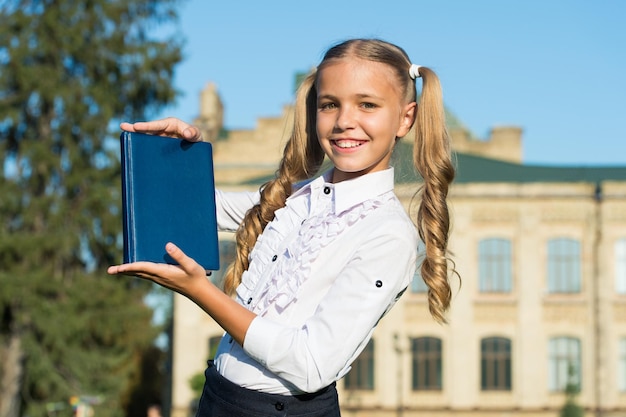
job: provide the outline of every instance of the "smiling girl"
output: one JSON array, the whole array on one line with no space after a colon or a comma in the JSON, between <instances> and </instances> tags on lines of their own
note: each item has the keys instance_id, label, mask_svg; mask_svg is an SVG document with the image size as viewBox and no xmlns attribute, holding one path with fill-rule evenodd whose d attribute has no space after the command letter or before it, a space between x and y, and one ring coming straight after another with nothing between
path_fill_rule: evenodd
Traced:
<instances>
[{"instance_id":1,"label":"smiling girl","mask_svg":"<svg viewBox=\"0 0 626 417\"><path fill-rule=\"evenodd\" d=\"M219 229L236 231L237 258L226 273L224 293L207 280L204 269L171 242L165 248L179 266L141 262L110 267L108 273L139 276L183 294L198 305L226 330L214 362L209 364L197 416L340 416L335 382L344 376L369 340L379 320L390 310L414 277L419 239L426 244L420 274L429 288L429 308L434 318L442 322L451 298L447 251L449 220L446 198L453 173L439 80L431 69L415 66L401 48L380 40L352 39L330 48L316 70L307 77L297 92L294 127L276 175L256 193L216 193ZM423 179L417 216L412 222L394 192L394 171L389 162L394 145L414 127L414 164ZM173 136L188 140L201 140L198 129L179 120L171 118L150 122L122 123L125 130ZM332 162L333 168L316 177L325 155ZM416 82L420 77L423 83L420 100L417 104Z\"/></svg>"}]
</instances>

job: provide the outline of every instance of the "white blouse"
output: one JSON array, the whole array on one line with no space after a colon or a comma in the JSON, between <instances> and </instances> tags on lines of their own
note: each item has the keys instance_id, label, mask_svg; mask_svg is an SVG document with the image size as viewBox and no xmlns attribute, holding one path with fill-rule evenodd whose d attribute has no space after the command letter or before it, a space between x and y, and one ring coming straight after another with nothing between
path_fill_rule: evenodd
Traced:
<instances>
[{"instance_id":1,"label":"white blouse","mask_svg":"<svg viewBox=\"0 0 626 417\"><path fill-rule=\"evenodd\" d=\"M344 376L350 369L350 365L365 347L377 323L390 309L409 284L415 272L418 240L416 229L393 191L393 167L335 184L329 183L333 170L304 185L289 197L284 208L276 211L274 220L267 225L250 254L250 264L236 292L238 302L257 314L246 334L243 348L226 333L219 346L215 360L218 372L240 386L269 393L292 394L317 391ZM216 191L218 226L223 230L236 230L247 210L258 201L258 193L227 193Z\"/></svg>"}]
</instances>

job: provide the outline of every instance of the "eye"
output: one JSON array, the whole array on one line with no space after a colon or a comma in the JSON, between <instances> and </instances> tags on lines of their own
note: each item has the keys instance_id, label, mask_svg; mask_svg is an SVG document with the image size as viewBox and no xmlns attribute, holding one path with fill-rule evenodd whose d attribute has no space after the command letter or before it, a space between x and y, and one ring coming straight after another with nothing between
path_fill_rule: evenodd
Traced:
<instances>
[{"instance_id":1,"label":"eye","mask_svg":"<svg viewBox=\"0 0 626 417\"><path fill-rule=\"evenodd\" d=\"M361 107L365 109L374 109L378 107L376 104L369 102L363 102L362 104L361 102Z\"/></svg>"},{"instance_id":2,"label":"eye","mask_svg":"<svg viewBox=\"0 0 626 417\"><path fill-rule=\"evenodd\" d=\"M323 102L319 104L318 103L318 108L323 111L326 110L331 110L336 108L338 106L333 102Z\"/></svg>"}]
</instances>

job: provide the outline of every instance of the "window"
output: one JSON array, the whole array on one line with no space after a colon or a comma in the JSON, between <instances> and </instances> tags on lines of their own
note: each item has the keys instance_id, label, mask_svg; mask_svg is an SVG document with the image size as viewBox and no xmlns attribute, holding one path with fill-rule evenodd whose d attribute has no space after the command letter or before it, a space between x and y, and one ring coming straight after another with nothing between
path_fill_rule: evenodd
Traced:
<instances>
[{"instance_id":1,"label":"window","mask_svg":"<svg viewBox=\"0 0 626 417\"><path fill-rule=\"evenodd\" d=\"M346 376L345 379L345 388L355 390L374 390L374 340L371 338L365 348L353 363L352 368Z\"/></svg>"},{"instance_id":2,"label":"window","mask_svg":"<svg viewBox=\"0 0 626 417\"><path fill-rule=\"evenodd\" d=\"M481 340L481 389L484 391L492 390L507 391L511 390L512 383L511 360L511 343L509 339L497 337L487 338Z\"/></svg>"},{"instance_id":3,"label":"window","mask_svg":"<svg viewBox=\"0 0 626 417\"><path fill-rule=\"evenodd\" d=\"M580 245L578 241L571 239L559 238L548 241L548 291L551 293L578 293L581 289L580 262Z\"/></svg>"},{"instance_id":4,"label":"window","mask_svg":"<svg viewBox=\"0 0 626 417\"><path fill-rule=\"evenodd\" d=\"M615 242L614 252L615 262L615 278L616 292L619 294L626 294L626 238L621 238Z\"/></svg>"},{"instance_id":5,"label":"window","mask_svg":"<svg viewBox=\"0 0 626 417\"><path fill-rule=\"evenodd\" d=\"M416 271L413 277L411 284L411 291L414 293L427 293L428 288L421 275L420 271L421 267L425 254L425 247L424 243L420 240L418 244L417 250L418 254L416 265Z\"/></svg>"},{"instance_id":6,"label":"window","mask_svg":"<svg viewBox=\"0 0 626 417\"><path fill-rule=\"evenodd\" d=\"M618 387L621 392L626 392L626 338L624 337L619 340L619 359L618 357L619 362L618 375Z\"/></svg>"},{"instance_id":7,"label":"window","mask_svg":"<svg viewBox=\"0 0 626 417\"><path fill-rule=\"evenodd\" d=\"M421 275L419 269L419 264L418 267L413 277L413 279L411 283L411 291L414 293L427 293L428 289L428 288Z\"/></svg>"},{"instance_id":8,"label":"window","mask_svg":"<svg viewBox=\"0 0 626 417\"><path fill-rule=\"evenodd\" d=\"M568 383L576 384L580 389L581 374L580 376L581 365L580 361L581 356L579 339L570 337L552 338L549 342L549 366L548 370L549 382L549 389L552 391L564 391Z\"/></svg>"},{"instance_id":9,"label":"window","mask_svg":"<svg viewBox=\"0 0 626 417\"><path fill-rule=\"evenodd\" d=\"M412 370L412 390L442 390L442 343L440 339L431 337L411 338Z\"/></svg>"},{"instance_id":10,"label":"window","mask_svg":"<svg viewBox=\"0 0 626 417\"><path fill-rule=\"evenodd\" d=\"M493 292L506 293L511 292L512 286L511 243L509 240L498 238L483 239L479 243L479 279L481 292Z\"/></svg>"}]
</instances>

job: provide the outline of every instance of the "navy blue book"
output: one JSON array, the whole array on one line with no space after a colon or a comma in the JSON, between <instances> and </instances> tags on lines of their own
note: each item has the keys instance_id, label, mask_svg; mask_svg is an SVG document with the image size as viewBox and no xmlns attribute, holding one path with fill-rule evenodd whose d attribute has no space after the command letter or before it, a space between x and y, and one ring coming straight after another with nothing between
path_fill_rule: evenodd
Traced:
<instances>
[{"instance_id":1,"label":"navy blue book","mask_svg":"<svg viewBox=\"0 0 626 417\"><path fill-rule=\"evenodd\" d=\"M121 149L123 234L124 242L124 263L143 261L177 264L164 250L166 242L173 242L208 271L219 270L219 249L217 233L213 161L211 144L207 142L191 142L173 138L138 133L124 132L120 135Z\"/></svg>"}]
</instances>

